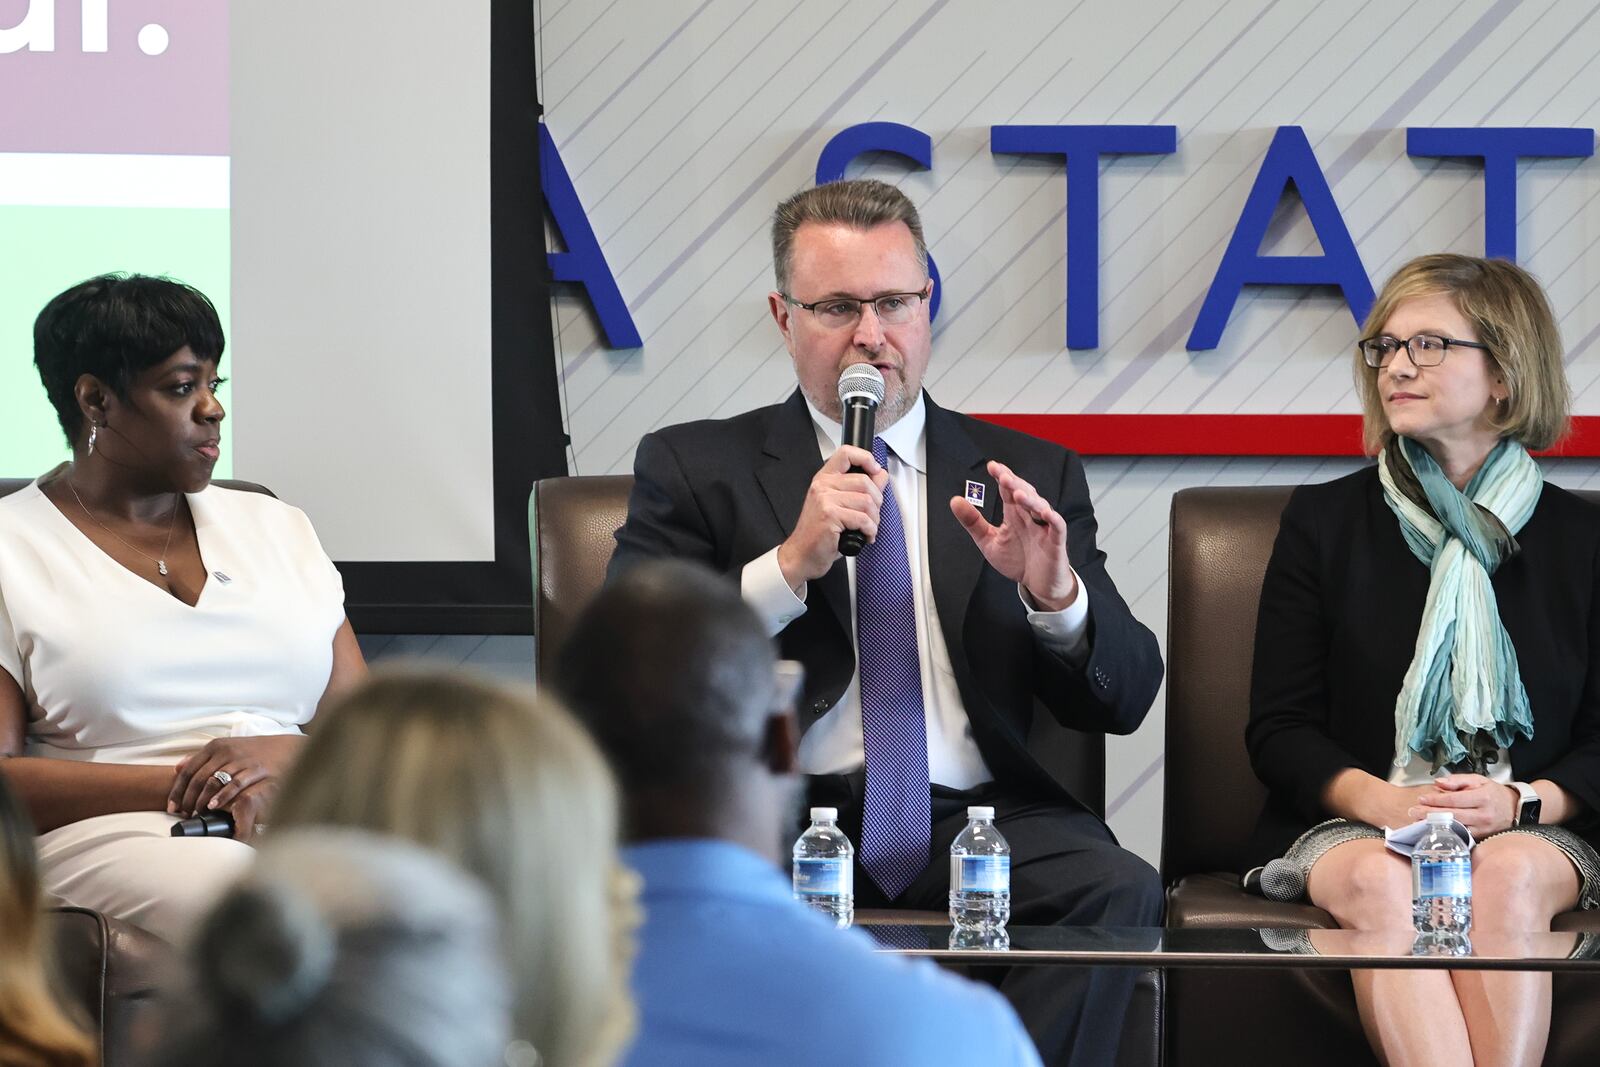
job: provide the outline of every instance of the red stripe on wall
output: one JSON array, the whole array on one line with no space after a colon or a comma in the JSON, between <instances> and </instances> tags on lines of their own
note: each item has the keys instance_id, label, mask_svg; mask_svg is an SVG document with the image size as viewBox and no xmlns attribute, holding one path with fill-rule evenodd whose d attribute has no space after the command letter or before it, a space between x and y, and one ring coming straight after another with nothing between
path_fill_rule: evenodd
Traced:
<instances>
[{"instance_id":1,"label":"red stripe on wall","mask_svg":"<svg viewBox=\"0 0 1600 1067\"><path fill-rule=\"evenodd\" d=\"M978 418L1067 446L1085 455L1172 455L1361 456L1361 418L1355 415L1138 415L1001 413L974 415ZM1572 457L1600 457L1600 416L1575 417L1572 432L1559 446L1540 455Z\"/></svg>"}]
</instances>

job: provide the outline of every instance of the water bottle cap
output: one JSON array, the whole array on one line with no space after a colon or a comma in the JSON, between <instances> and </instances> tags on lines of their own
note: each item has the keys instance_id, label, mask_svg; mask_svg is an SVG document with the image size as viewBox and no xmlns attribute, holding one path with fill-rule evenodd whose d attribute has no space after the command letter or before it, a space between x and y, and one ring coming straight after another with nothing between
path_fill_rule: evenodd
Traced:
<instances>
[{"instance_id":1,"label":"water bottle cap","mask_svg":"<svg viewBox=\"0 0 1600 1067\"><path fill-rule=\"evenodd\" d=\"M1426 816L1426 821L1431 825L1442 825L1449 826L1453 824L1454 820L1453 814L1449 812L1429 812Z\"/></svg>"},{"instance_id":2,"label":"water bottle cap","mask_svg":"<svg viewBox=\"0 0 1600 1067\"><path fill-rule=\"evenodd\" d=\"M991 806L970 806L967 810L968 818L985 818L992 819L994 816L994 808Z\"/></svg>"},{"instance_id":3,"label":"water bottle cap","mask_svg":"<svg viewBox=\"0 0 1600 1067\"><path fill-rule=\"evenodd\" d=\"M837 808L833 807L812 807L810 810L810 818L814 821L837 821Z\"/></svg>"}]
</instances>

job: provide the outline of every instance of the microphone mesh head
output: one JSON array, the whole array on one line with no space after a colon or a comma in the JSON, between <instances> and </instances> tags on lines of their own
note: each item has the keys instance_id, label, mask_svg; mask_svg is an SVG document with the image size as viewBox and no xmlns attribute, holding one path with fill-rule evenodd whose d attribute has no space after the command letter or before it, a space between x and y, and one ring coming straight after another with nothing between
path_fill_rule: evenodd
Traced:
<instances>
[{"instance_id":1,"label":"microphone mesh head","mask_svg":"<svg viewBox=\"0 0 1600 1067\"><path fill-rule=\"evenodd\" d=\"M870 400L873 405L881 405L885 396L885 385L882 375L877 368L869 364L863 363L850 366L841 375L838 381L838 394L842 404L852 397L864 397Z\"/></svg>"},{"instance_id":2,"label":"microphone mesh head","mask_svg":"<svg viewBox=\"0 0 1600 1067\"><path fill-rule=\"evenodd\" d=\"M1314 952L1309 939L1309 931L1302 929L1262 928L1259 933L1265 946L1273 951L1309 954Z\"/></svg>"},{"instance_id":3,"label":"microphone mesh head","mask_svg":"<svg viewBox=\"0 0 1600 1067\"><path fill-rule=\"evenodd\" d=\"M1279 858L1268 863L1262 872L1260 884L1263 895L1269 899L1282 902L1291 902L1300 900L1304 895L1306 887L1305 873L1295 864Z\"/></svg>"}]
</instances>

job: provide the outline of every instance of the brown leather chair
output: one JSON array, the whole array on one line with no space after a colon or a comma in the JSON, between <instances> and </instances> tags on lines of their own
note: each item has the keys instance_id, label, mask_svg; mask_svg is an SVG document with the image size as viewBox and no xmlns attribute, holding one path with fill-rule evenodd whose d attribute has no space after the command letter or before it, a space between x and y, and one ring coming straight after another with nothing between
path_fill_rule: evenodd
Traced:
<instances>
[{"instance_id":1,"label":"brown leather chair","mask_svg":"<svg viewBox=\"0 0 1600 1067\"><path fill-rule=\"evenodd\" d=\"M529 523L532 558L536 676L545 677L579 614L601 587L615 544L614 535L626 519L628 499L634 481L631 475L581 476L537 480L529 498Z\"/></svg>"},{"instance_id":2,"label":"brown leather chair","mask_svg":"<svg viewBox=\"0 0 1600 1067\"><path fill-rule=\"evenodd\" d=\"M1239 882L1247 842L1266 795L1251 768L1244 743L1257 610L1265 570L1292 486L1186 489L1174 494L1170 525L1168 661L1162 873L1168 887L1168 927L1334 927L1331 915L1308 904L1282 904L1243 892ZM1361 1030L1347 973L1331 971L1173 971L1167 977L1166 1060L1168 1067L1295 1060L1304 1065L1376 1063ZM1555 984L1555 1015L1546 1065L1591 1064L1600 1050L1599 978L1558 974ZM1557 930L1600 930L1600 913L1558 916ZM1584 493L1599 503L1600 493Z\"/></svg>"},{"instance_id":3,"label":"brown leather chair","mask_svg":"<svg viewBox=\"0 0 1600 1067\"><path fill-rule=\"evenodd\" d=\"M536 481L528 503L534 586L536 671L542 676L552 665L579 612L600 588L615 544L614 533L625 522L633 477L629 475L554 478ZM1104 814L1104 737L1064 730L1042 715L1029 742L1049 754L1050 761L1072 792ZM1118 1067L1152 1067L1160 1061L1162 981L1159 971L1142 973L1128 1014ZM946 917L936 912L895 912L898 921L945 923ZM863 912L862 920L886 917Z\"/></svg>"},{"instance_id":4,"label":"brown leather chair","mask_svg":"<svg viewBox=\"0 0 1600 1067\"><path fill-rule=\"evenodd\" d=\"M157 1018L157 998L176 965L176 952L165 942L139 928L84 908L54 908L49 915L54 942L57 985L63 1000L98 1036L102 1067L120 1067L144 1062L141 1051L149 1048Z\"/></svg>"}]
</instances>

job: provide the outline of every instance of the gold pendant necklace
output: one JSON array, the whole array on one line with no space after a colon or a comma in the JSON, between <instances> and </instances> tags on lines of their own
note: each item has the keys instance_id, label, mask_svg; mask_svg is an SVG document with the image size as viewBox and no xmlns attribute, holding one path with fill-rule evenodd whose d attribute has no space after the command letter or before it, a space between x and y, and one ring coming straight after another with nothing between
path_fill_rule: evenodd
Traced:
<instances>
[{"instance_id":1,"label":"gold pendant necklace","mask_svg":"<svg viewBox=\"0 0 1600 1067\"><path fill-rule=\"evenodd\" d=\"M98 520L87 507L70 479L63 478L79 506L90 521L140 556L156 564L159 574L164 577L168 575L168 568L165 559L175 527L176 515L181 494L175 499L169 519L167 535L160 558L150 556Z\"/></svg>"}]
</instances>

